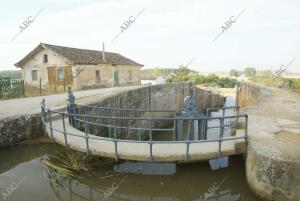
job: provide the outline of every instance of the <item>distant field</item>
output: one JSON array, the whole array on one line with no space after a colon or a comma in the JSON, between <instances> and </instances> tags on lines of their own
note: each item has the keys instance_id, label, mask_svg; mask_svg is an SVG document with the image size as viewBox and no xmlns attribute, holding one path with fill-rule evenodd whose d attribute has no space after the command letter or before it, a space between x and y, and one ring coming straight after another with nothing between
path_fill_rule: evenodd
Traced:
<instances>
[{"instance_id":1,"label":"distant field","mask_svg":"<svg viewBox=\"0 0 300 201\"><path fill-rule=\"evenodd\" d=\"M288 78L300 78L300 74L293 74L289 75L286 75L283 77Z\"/></svg>"},{"instance_id":2,"label":"distant field","mask_svg":"<svg viewBox=\"0 0 300 201\"><path fill-rule=\"evenodd\" d=\"M0 77L7 76L11 77L11 79L22 79L22 74L21 70L3 70L5 71L0 71Z\"/></svg>"},{"instance_id":3,"label":"distant field","mask_svg":"<svg viewBox=\"0 0 300 201\"><path fill-rule=\"evenodd\" d=\"M206 76L212 74L218 75L217 76L222 78L227 77L229 77L229 72L225 73L227 72L199 72L200 75L205 75Z\"/></svg>"},{"instance_id":4,"label":"distant field","mask_svg":"<svg viewBox=\"0 0 300 201\"><path fill-rule=\"evenodd\" d=\"M282 88L289 88L296 91L300 92L300 80L298 76L298 78L294 76L292 77L283 77L277 78L258 76L253 77L249 78L249 80L271 86L279 86Z\"/></svg>"}]
</instances>

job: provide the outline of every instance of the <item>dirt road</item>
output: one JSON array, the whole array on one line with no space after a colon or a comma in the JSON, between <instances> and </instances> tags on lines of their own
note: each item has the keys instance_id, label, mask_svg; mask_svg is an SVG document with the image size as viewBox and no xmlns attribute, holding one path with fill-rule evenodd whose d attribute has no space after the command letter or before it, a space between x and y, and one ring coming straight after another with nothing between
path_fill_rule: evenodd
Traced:
<instances>
[{"instance_id":1,"label":"dirt road","mask_svg":"<svg viewBox=\"0 0 300 201\"><path fill-rule=\"evenodd\" d=\"M36 97L22 98L17 99L5 100L0 101L0 119L26 114L35 114L40 112L40 104L43 98L45 98L47 107L51 107L66 106L67 102L67 93L58 94L45 96ZM88 90L73 92L76 98L76 102L81 103L95 101L101 97L111 95L111 94L143 87L144 86L127 86L129 87L124 87L104 88L100 89Z\"/></svg>"}]
</instances>

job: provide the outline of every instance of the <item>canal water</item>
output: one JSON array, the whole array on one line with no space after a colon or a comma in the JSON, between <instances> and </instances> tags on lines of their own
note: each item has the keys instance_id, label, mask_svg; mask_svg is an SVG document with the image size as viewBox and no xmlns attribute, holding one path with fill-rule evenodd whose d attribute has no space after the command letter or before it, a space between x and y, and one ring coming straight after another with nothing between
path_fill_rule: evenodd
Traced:
<instances>
[{"instance_id":1,"label":"canal water","mask_svg":"<svg viewBox=\"0 0 300 201\"><path fill-rule=\"evenodd\" d=\"M90 176L85 176L83 181L69 178L60 179L59 182L55 179L49 177L48 170L41 163L41 159L50 154L54 154L65 149L64 147L54 144L37 144L33 145L21 145L0 149L0 201L24 201L28 200L37 201L112 201L197 201L260 201L249 190L246 181L245 175L244 158L241 156L230 157L229 163L229 167L212 171L208 162L177 164L176 169L176 174L167 176L161 176L121 173L114 172L113 165L106 165L98 169ZM227 97L225 106L230 106L234 104L234 97ZM210 131L209 138L217 138L218 136L214 136L215 131ZM159 140L163 140L164 136L158 134ZM211 126L216 125L218 122L210 122ZM165 140L170 140L170 135L166 135ZM212 116L218 116L217 113Z\"/></svg>"},{"instance_id":2,"label":"canal water","mask_svg":"<svg viewBox=\"0 0 300 201\"><path fill-rule=\"evenodd\" d=\"M37 144L33 145L20 145L0 150L0 201L24 201L28 200L37 201L100 201L105 200L150 201L199 201L203 200L212 201L256 201L258 200L249 190L246 183L245 174L244 159L240 156L230 158L229 164L228 168L212 171L208 162L193 163L187 164L178 164L176 174L171 176L149 176L138 174L115 173L112 166L107 166L97 169L92 176L87 176L83 182L67 178L63 180L63 186L57 186L56 181L47 176L47 170L41 163L41 158L48 154L56 153L56 151L64 149L62 146L53 144Z\"/></svg>"}]
</instances>

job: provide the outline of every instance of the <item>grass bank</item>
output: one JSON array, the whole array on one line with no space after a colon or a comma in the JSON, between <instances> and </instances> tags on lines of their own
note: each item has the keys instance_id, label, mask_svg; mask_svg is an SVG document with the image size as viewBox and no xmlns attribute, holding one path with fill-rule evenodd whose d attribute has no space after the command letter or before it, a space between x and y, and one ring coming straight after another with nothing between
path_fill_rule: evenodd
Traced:
<instances>
[{"instance_id":1,"label":"grass bank","mask_svg":"<svg viewBox=\"0 0 300 201\"><path fill-rule=\"evenodd\" d=\"M288 88L298 92L300 92L300 79L298 78L285 78L281 77L277 78L260 76L256 76L254 77L250 77L249 80L251 80L251 81L264 84L268 86L275 86L281 88Z\"/></svg>"}]
</instances>

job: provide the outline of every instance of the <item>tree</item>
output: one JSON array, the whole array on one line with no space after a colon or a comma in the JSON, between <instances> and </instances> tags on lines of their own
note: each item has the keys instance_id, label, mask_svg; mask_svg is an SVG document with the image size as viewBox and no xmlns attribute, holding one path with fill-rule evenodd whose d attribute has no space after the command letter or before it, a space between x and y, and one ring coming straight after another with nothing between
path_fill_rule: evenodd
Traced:
<instances>
[{"instance_id":1,"label":"tree","mask_svg":"<svg viewBox=\"0 0 300 201\"><path fill-rule=\"evenodd\" d=\"M209 74L206 78L206 82L212 83L213 82L217 82L219 79L219 77L215 74Z\"/></svg>"},{"instance_id":2,"label":"tree","mask_svg":"<svg viewBox=\"0 0 300 201\"><path fill-rule=\"evenodd\" d=\"M245 76L248 77L252 77L256 75L256 69L252 67L248 67L244 69Z\"/></svg>"},{"instance_id":3,"label":"tree","mask_svg":"<svg viewBox=\"0 0 300 201\"><path fill-rule=\"evenodd\" d=\"M229 76L232 77L239 77L239 72L237 70L233 69L231 69L229 73Z\"/></svg>"},{"instance_id":4,"label":"tree","mask_svg":"<svg viewBox=\"0 0 300 201\"><path fill-rule=\"evenodd\" d=\"M158 67L157 67L151 70L151 76L153 77L157 77L161 75L161 69Z\"/></svg>"},{"instance_id":5,"label":"tree","mask_svg":"<svg viewBox=\"0 0 300 201\"><path fill-rule=\"evenodd\" d=\"M193 75L195 71L191 70L185 66L181 65L175 72L175 73L171 75L171 77L166 81L171 82L180 82L189 81L191 76Z\"/></svg>"},{"instance_id":6,"label":"tree","mask_svg":"<svg viewBox=\"0 0 300 201\"><path fill-rule=\"evenodd\" d=\"M257 76L268 77L272 77L272 71L270 70L264 70L260 71L257 71L256 74Z\"/></svg>"}]
</instances>

